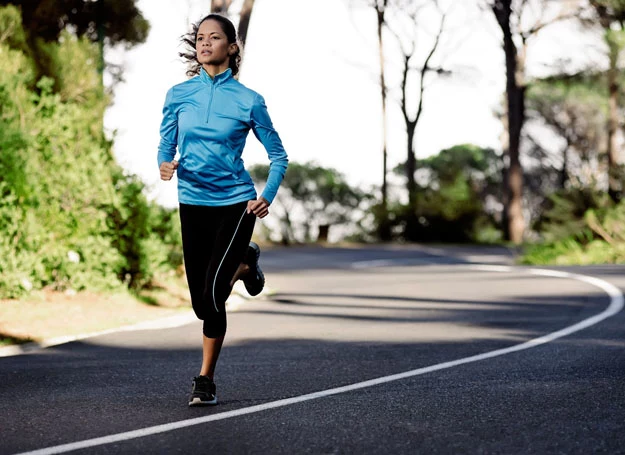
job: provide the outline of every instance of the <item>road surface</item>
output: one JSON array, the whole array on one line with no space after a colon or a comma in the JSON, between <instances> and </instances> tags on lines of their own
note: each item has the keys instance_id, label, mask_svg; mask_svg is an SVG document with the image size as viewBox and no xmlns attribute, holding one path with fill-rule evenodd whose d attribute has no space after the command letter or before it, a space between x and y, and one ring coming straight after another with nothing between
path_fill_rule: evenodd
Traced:
<instances>
[{"instance_id":1,"label":"road surface","mask_svg":"<svg viewBox=\"0 0 625 455\"><path fill-rule=\"evenodd\" d=\"M274 295L249 301L229 315L229 331L215 378L220 405L208 408L187 408L187 397L201 358L201 322L176 327L109 334L56 346L24 355L0 358L0 453L153 454L187 453L238 454L555 454L625 453L625 312L621 311L625 286L625 266L606 266L540 269L512 266L511 256L505 249L399 246L359 248L298 248L267 251L260 258Z\"/></svg>"}]
</instances>

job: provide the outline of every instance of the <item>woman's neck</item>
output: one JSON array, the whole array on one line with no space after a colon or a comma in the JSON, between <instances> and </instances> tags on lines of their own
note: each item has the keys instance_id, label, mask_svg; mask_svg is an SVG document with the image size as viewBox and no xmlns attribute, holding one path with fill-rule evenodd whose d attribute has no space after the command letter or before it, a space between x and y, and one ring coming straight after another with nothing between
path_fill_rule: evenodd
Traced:
<instances>
[{"instance_id":1,"label":"woman's neck","mask_svg":"<svg viewBox=\"0 0 625 455\"><path fill-rule=\"evenodd\" d=\"M214 79L216 75L220 74L227 70L230 66L226 63L225 65L202 65L202 66L208 75L213 79Z\"/></svg>"}]
</instances>

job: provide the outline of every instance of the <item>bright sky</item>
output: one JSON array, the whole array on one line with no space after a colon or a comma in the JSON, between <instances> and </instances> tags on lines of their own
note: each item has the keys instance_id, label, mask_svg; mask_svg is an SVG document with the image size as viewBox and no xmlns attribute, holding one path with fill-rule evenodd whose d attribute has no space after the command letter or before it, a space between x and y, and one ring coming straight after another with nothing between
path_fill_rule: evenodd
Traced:
<instances>
[{"instance_id":1,"label":"bright sky","mask_svg":"<svg viewBox=\"0 0 625 455\"><path fill-rule=\"evenodd\" d=\"M381 183L382 155L381 103L378 84L378 55L374 12L362 7L349 9L350 0L256 0L249 30L240 81L265 97L270 114L292 161L303 162L313 160L324 166L333 167L346 175L350 183L361 186ZM139 175L151 190L150 195L165 206L177 206L176 181L160 182L155 158L165 92L173 85L186 80L185 67L178 57L179 37L188 30L188 25L207 14L209 0L163 0L159 1L139 0L138 6L152 26L147 42L123 54L125 82L116 87L114 102L104 119L107 129L116 131L114 151L119 162L129 171ZM457 76L431 84L425 95L423 116L416 133L416 154L423 158L460 143L472 143L486 147L500 148L501 125L492 113L498 108L504 89L503 53L498 42L500 35L494 20L478 16L477 11L457 7L449 20L450 34L441 51L446 66L456 70ZM397 103L389 101L389 169L406 159L405 132ZM268 161L265 151L254 136L250 134L244 156L247 165ZM561 52L568 40L552 39L549 53L544 46L534 53L536 67ZM391 83L398 78L397 55L388 50L387 80ZM435 30L436 23L426 22L423 30ZM419 98L415 92L414 107Z\"/></svg>"}]
</instances>

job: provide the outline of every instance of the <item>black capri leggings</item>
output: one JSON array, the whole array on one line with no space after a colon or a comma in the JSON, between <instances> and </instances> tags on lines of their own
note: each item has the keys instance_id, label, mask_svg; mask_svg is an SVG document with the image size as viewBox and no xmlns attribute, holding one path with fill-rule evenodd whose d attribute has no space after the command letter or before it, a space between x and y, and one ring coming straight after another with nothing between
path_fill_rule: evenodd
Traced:
<instances>
[{"instance_id":1,"label":"black capri leggings","mask_svg":"<svg viewBox=\"0 0 625 455\"><path fill-rule=\"evenodd\" d=\"M247 201L227 206L204 206L180 204L180 215L184 261L193 310L198 318L204 321L203 328L204 335L209 338L217 338L225 335L227 323L225 303L232 290L230 283L240 263L244 260L253 231L256 217L253 213L247 214Z\"/></svg>"}]
</instances>

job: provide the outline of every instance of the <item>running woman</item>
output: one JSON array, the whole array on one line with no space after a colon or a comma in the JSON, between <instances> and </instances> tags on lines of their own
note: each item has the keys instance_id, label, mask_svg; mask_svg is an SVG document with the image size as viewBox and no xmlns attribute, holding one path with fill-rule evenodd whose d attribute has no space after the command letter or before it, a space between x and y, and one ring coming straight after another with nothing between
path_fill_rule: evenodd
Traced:
<instances>
[{"instance_id":1,"label":"running woman","mask_svg":"<svg viewBox=\"0 0 625 455\"><path fill-rule=\"evenodd\" d=\"M192 31L182 39L189 47L189 52L179 54L191 64L187 74L191 78L170 88L165 99L158 151L158 162L161 180L169 181L177 172L184 263L193 309L197 317L203 321L203 356L199 375L193 378L189 406L214 405L217 401L214 379L216 365L224 339L227 325L225 304L236 281L241 278L250 296L260 294L264 285L264 276L258 264L260 249L251 239L256 219L265 217L283 179L289 160L278 134L274 128L262 96L236 80L241 58L234 24L224 16L211 13L192 26ZM258 198L252 179L244 167L242 153L250 128L267 151L270 163L268 179L262 194ZM177 150L180 159L174 160Z\"/></svg>"}]
</instances>

